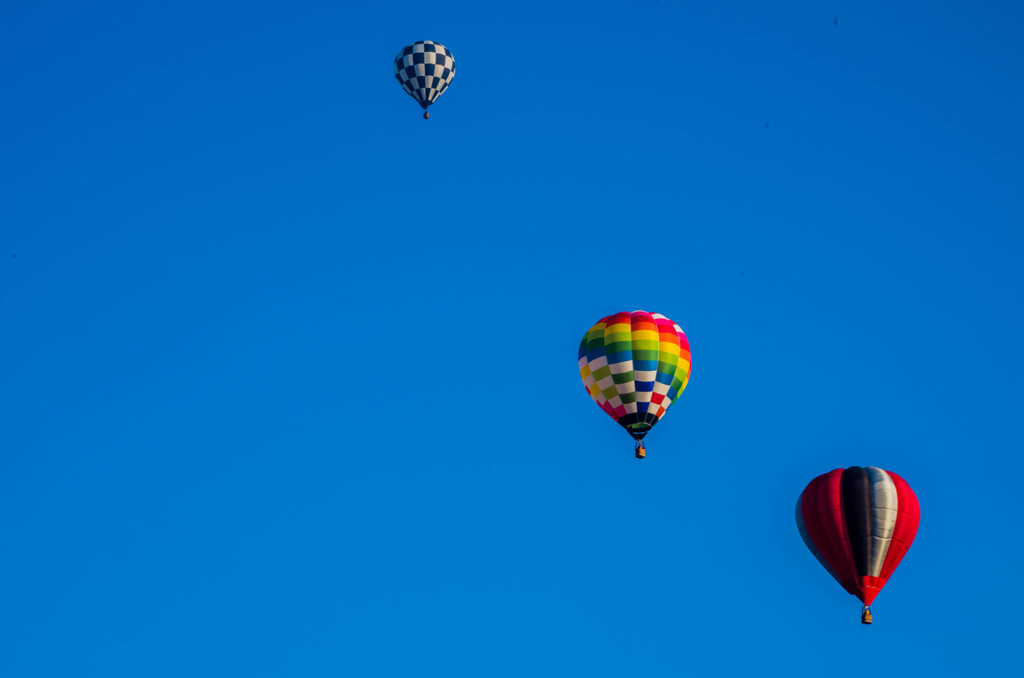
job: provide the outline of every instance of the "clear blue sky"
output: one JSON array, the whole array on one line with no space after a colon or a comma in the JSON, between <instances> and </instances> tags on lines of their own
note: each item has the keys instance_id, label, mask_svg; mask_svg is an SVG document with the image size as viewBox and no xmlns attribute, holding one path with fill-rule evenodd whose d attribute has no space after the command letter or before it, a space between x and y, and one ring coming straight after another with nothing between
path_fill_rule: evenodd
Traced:
<instances>
[{"instance_id":1,"label":"clear blue sky","mask_svg":"<svg viewBox=\"0 0 1024 678\"><path fill-rule=\"evenodd\" d=\"M902 675L1010 675L1019 663L1021 536L1021 404L1024 223L1024 7L1018 2L925 2L693 3L661 2L377 3L89 3L5 2L0 9L0 603L0 674L5 676L654 676L709 675L862 676L874 665ZM858 624L859 603L840 589L803 546L792 518L797 495L814 475L845 465L877 465L903 475L918 494L924 516L914 547L876 602L873 627ZM648 459L634 461L630 439L585 395L575 363L579 337L602 315L633 308L662 312L683 325L695 359L689 389L648 438ZM427 121L391 76L394 53L419 38L445 43L457 58L458 75Z\"/></svg>"}]
</instances>

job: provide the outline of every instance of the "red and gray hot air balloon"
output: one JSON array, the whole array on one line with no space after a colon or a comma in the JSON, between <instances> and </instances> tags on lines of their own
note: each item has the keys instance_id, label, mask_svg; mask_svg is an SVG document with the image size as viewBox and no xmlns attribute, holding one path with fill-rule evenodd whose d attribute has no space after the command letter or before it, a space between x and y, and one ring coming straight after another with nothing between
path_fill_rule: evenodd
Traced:
<instances>
[{"instance_id":1,"label":"red and gray hot air balloon","mask_svg":"<svg viewBox=\"0 0 1024 678\"><path fill-rule=\"evenodd\" d=\"M862 623L872 623L870 606L908 550L916 535L920 518L920 509L916 496L907 483L897 474L875 467L855 467L837 469L813 479L802 493L796 507L797 526L806 545L829 573L850 593L863 601Z\"/></svg>"}]
</instances>

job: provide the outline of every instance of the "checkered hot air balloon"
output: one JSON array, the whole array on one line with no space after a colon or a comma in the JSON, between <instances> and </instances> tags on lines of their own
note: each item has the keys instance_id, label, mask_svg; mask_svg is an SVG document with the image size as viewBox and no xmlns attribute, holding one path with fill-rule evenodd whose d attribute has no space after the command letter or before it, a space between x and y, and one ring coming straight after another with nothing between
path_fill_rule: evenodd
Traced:
<instances>
[{"instance_id":1,"label":"checkered hot air balloon","mask_svg":"<svg viewBox=\"0 0 1024 678\"><path fill-rule=\"evenodd\" d=\"M449 86L455 74L455 65L453 55L444 45L430 41L417 41L403 48L396 57L394 63L395 76L402 88L419 103L424 110L423 119L429 119L429 114L426 110Z\"/></svg>"},{"instance_id":2,"label":"checkered hot air balloon","mask_svg":"<svg viewBox=\"0 0 1024 678\"><path fill-rule=\"evenodd\" d=\"M636 441L636 457L642 459L645 455L642 439L660 419L685 388L690 375L691 359L689 342L679 326L661 314L636 311L619 313L603 318L586 333L579 347L578 364L586 390L599 406L629 432Z\"/></svg>"}]
</instances>

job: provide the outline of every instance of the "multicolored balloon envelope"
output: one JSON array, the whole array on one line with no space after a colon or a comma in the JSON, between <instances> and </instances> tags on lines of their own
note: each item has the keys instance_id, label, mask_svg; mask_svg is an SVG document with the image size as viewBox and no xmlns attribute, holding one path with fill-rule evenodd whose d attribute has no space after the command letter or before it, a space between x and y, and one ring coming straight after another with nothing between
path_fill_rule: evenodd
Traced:
<instances>
[{"instance_id":1,"label":"multicolored balloon envelope","mask_svg":"<svg viewBox=\"0 0 1024 678\"><path fill-rule=\"evenodd\" d=\"M581 376L587 391L599 406L629 432L637 442L637 457L643 457L643 447L640 441L661 418L687 385L691 367L691 355L688 340L679 326L661 314L635 311L618 313L601 319L584 336L579 348L578 361Z\"/></svg>"},{"instance_id":2,"label":"multicolored balloon envelope","mask_svg":"<svg viewBox=\"0 0 1024 678\"><path fill-rule=\"evenodd\" d=\"M915 538L920 518L919 503L909 485L897 474L874 467L855 467L837 469L816 478L808 484L797 503L796 514L797 526L806 545L829 573L851 594L859 598L865 604L862 622L871 623L870 605L901 561Z\"/></svg>"}]
</instances>

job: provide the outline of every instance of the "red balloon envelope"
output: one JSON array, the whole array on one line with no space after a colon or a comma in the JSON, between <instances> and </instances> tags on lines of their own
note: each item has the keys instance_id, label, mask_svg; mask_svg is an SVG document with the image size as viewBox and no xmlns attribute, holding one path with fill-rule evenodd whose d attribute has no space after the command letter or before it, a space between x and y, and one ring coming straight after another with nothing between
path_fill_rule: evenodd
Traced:
<instances>
[{"instance_id":1,"label":"red balloon envelope","mask_svg":"<svg viewBox=\"0 0 1024 678\"><path fill-rule=\"evenodd\" d=\"M871 623L870 605L905 555L916 534L920 518L919 504L913 491L899 475L874 467L855 467L837 469L816 478L806 487L797 503L796 518L799 531L809 549L830 574L851 594L857 596L865 605L862 622Z\"/></svg>"}]
</instances>

